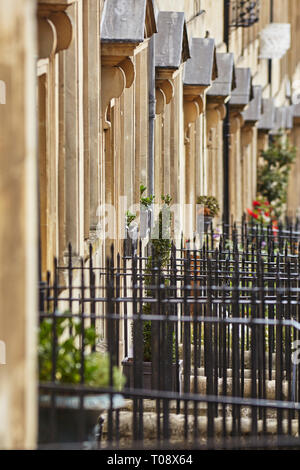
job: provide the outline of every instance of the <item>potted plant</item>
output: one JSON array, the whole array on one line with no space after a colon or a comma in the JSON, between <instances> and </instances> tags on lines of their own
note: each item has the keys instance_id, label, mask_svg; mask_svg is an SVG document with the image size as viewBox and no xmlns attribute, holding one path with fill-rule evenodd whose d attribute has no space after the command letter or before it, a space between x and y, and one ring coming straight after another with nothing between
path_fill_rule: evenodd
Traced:
<instances>
[{"instance_id":1,"label":"potted plant","mask_svg":"<svg viewBox=\"0 0 300 470\"><path fill-rule=\"evenodd\" d=\"M198 232L202 231L201 230L201 222L203 219L204 227L204 232L207 233L208 229L211 225L213 218L219 214L220 209L219 204L216 198L212 196L199 196L196 201L197 205L197 220Z\"/></svg>"},{"instance_id":2,"label":"potted plant","mask_svg":"<svg viewBox=\"0 0 300 470\"><path fill-rule=\"evenodd\" d=\"M87 441L95 439L95 432L97 424L101 424L101 412L110 406L110 399L108 394L92 396L88 395L83 398L83 409L80 409L80 397L70 391L66 392L56 391L52 397L50 392L40 394L39 401L39 444L50 443L52 439L50 426L53 406L55 410L56 432L54 441L64 443ZM82 333L82 324L80 320L74 320L63 315L55 318L55 331L57 342L56 355L55 384L71 386L81 383L82 349L80 345ZM84 327L84 336L85 352L83 360L84 368L84 384L90 387L107 388L110 384L110 356L93 350L98 338L94 326ZM39 377L41 385L45 382L53 382L52 368L53 364L53 319L46 318L41 321L39 332ZM117 392L121 390L125 382L125 378L122 373L120 368L113 366L113 386ZM113 398L113 408L123 406L123 397L117 393ZM79 435L79 422L83 423L85 436Z\"/></svg>"},{"instance_id":3,"label":"potted plant","mask_svg":"<svg viewBox=\"0 0 300 470\"><path fill-rule=\"evenodd\" d=\"M153 270L158 267L161 272L168 266L171 252L171 236L170 232L171 226L171 218L170 205L172 198L168 195L161 197L163 206L154 225L151 236L151 240L152 254L148 257L146 265L145 274L143 279L147 297L153 297L153 292L150 287L153 282ZM157 389L158 384L154 382L152 374L152 334L153 326L151 320L143 322L143 341L144 345L143 368L143 388L148 389ZM182 372L182 360L176 365L175 358L175 340L173 328L166 333L172 336L172 359L173 361L171 371L171 391L180 391L180 387ZM134 388L134 361L132 357L127 357L122 362L124 375L126 376L127 382L126 387L130 388ZM151 314L151 302L143 304L143 315ZM154 201L154 196L149 199ZM168 281L164 280L166 286Z\"/></svg>"},{"instance_id":4,"label":"potted plant","mask_svg":"<svg viewBox=\"0 0 300 470\"><path fill-rule=\"evenodd\" d=\"M145 196L144 194L148 188L142 184L140 186L140 234L141 238L147 238L148 235L151 227L152 206L154 202L155 196L153 195Z\"/></svg>"},{"instance_id":5,"label":"potted plant","mask_svg":"<svg viewBox=\"0 0 300 470\"><path fill-rule=\"evenodd\" d=\"M142 183L140 186L140 227L139 234L142 239L147 237L149 233L151 225L151 220L152 206L154 201L155 195L145 196L144 194L147 188ZM124 255L128 257L133 255L137 248L138 229L138 225L135 221L138 215L131 213L128 209L125 216L125 230Z\"/></svg>"}]
</instances>

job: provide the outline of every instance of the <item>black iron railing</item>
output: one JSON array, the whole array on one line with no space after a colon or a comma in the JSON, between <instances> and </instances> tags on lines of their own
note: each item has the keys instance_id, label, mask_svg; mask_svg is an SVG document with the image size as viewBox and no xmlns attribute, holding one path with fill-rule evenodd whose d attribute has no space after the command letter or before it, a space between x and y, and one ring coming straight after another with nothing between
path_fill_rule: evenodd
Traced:
<instances>
[{"instance_id":1,"label":"black iron railing","mask_svg":"<svg viewBox=\"0 0 300 470\"><path fill-rule=\"evenodd\" d=\"M224 227L222 236L212 231L206 235L204 243L198 248L188 241L182 241L180 248L172 246L169 263L163 267L149 264L149 256L155 257L153 252L143 253L141 242L130 258L111 253L105 267L94 266L91 257L87 264L72 265L71 246L68 265L60 267L55 261L54 278L41 286L40 293L41 310L40 323L51 322L51 355L49 379L40 382L40 444L55 447L66 443L93 448L167 448L171 447L182 448L300 448L300 380L297 354L300 343L299 307L300 285L300 234L297 226L274 229L244 223L239 227ZM63 320L76 319L80 355L77 384L63 384L58 374L61 342L56 328ZM110 357L108 388L88 385L85 357L93 352L107 350ZM128 381L120 392L114 387L114 366L121 366ZM93 326L101 337L86 343L86 328ZM74 325L65 333L68 338L74 336Z\"/></svg>"}]
</instances>

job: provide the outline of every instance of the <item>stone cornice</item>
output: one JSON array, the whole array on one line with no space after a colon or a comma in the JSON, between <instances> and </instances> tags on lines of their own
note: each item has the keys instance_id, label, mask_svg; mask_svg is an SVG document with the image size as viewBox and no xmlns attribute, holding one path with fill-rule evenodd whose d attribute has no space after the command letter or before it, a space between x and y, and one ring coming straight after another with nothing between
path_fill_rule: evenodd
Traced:
<instances>
[{"instance_id":1,"label":"stone cornice","mask_svg":"<svg viewBox=\"0 0 300 470\"><path fill-rule=\"evenodd\" d=\"M77 2L77 0L38 0L38 16L41 17L48 17L53 13L59 11L65 11L68 7Z\"/></svg>"}]
</instances>

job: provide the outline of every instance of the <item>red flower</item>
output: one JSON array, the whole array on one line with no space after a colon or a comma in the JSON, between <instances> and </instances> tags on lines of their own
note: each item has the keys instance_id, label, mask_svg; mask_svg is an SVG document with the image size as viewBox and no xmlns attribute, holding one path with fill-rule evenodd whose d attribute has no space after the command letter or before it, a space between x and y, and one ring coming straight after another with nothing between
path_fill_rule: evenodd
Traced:
<instances>
[{"instance_id":1,"label":"red flower","mask_svg":"<svg viewBox=\"0 0 300 470\"><path fill-rule=\"evenodd\" d=\"M265 216L268 217L270 216L270 213L269 212L265 212Z\"/></svg>"},{"instance_id":2,"label":"red flower","mask_svg":"<svg viewBox=\"0 0 300 470\"><path fill-rule=\"evenodd\" d=\"M272 229L274 237L276 237L277 233L278 231L279 233L278 224L277 220L273 220L272 225Z\"/></svg>"},{"instance_id":3,"label":"red flower","mask_svg":"<svg viewBox=\"0 0 300 470\"><path fill-rule=\"evenodd\" d=\"M259 206L261 205L259 201L253 201L253 205L254 207Z\"/></svg>"},{"instance_id":4,"label":"red flower","mask_svg":"<svg viewBox=\"0 0 300 470\"><path fill-rule=\"evenodd\" d=\"M256 219L258 219L258 215L254 213L251 209L247 209L249 215Z\"/></svg>"}]
</instances>

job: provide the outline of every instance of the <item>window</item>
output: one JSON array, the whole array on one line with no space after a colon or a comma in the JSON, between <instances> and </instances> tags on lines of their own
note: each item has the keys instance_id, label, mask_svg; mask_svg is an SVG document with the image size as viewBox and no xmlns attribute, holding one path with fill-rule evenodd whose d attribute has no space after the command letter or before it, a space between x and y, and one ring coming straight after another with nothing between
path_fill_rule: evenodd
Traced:
<instances>
[{"instance_id":1,"label":"window","mask_svg":"<svg viewBox=\"0 0 300 470\"><path fill-rule=\"evenodd\" d=\"M245 28L253 25L259 21L260 5L260 0L233 0L231 3L231 27L241 27Z\"/></svg>"}]
</instances>

